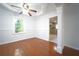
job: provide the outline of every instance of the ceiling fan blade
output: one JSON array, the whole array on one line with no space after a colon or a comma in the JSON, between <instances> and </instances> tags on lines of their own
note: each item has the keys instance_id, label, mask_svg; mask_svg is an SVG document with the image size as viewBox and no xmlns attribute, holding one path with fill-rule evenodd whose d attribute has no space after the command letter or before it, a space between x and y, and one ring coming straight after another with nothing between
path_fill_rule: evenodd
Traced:
<instances>
[{"instance_id":1,"label":"ceiling fan blade","mask_svg":"<svg viewBox=\"0 0 79 59\"><path fill-rule=\"evenodd\" d=\"M21 8L21 7L13 5L9 5L13 7Z\"/></svg>"},{"instance_id":2,"label":"ceiling fan blade","mask_svg":"<svg viewBox=\"0 0 79 59\"><path fill-rule=\"evenodd\" d=\"M29 16L32 16L30 12L28 12Z\"/></svg>"},{"instance_id":3,"label":"ceiling fan blade","mask_svg":"<svg viewBox=\"0 0 79 59\"><path fill-rule=\"evenodd\" d=\"M22 11L20 12L19 13L19 14L23 14L23 11Z\"/></svg>"},{"instance_id":4,"label":"ceiling fan blade","mask_svg":"<svg viewBox=\"0 0 79 59\"><path fill-rule=\"evenodd\" d=\"M30 9L28 10L36 13L38 11Z\"/></svg>"}]
</instances>

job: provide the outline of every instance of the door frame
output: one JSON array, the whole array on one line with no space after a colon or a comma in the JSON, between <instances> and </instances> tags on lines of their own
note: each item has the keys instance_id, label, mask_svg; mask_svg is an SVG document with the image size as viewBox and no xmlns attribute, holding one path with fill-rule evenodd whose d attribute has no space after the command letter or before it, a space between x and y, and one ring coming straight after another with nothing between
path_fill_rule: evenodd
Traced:
<instances>
[{"instance_id":1,"label":"door frame","mask_svg":"<svg viewBox=\"0 0 79 59\"><path fill-rule=\"evenodd\" d=\"M58 33L57 38L57 52L61 54L62 54L64 47L63 34L63 26L62 22L63 24L62 20L63 16L62 18L63 12L63 6L58 7L56 8L57 12L58 22L57 29L58 27L57 31L57 35Z\"/></svg>"}]
</instances>

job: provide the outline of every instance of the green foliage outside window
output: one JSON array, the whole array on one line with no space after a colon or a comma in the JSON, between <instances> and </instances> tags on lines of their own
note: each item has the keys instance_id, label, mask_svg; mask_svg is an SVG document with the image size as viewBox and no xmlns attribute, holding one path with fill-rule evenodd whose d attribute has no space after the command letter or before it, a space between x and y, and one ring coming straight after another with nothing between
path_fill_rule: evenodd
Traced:
<instances>
[{"instance_id":1,"label":"green foliage outside window","mask_svg":"<svg viewBox=\"0 0 79 59\"><path fill-rule=\"evenodd\" d=\"M23 20L21 19L20 19L16 21L15 26L15 32L17 33L25 31L24 30L23 24Z\"/></svg>"}]
</instances>

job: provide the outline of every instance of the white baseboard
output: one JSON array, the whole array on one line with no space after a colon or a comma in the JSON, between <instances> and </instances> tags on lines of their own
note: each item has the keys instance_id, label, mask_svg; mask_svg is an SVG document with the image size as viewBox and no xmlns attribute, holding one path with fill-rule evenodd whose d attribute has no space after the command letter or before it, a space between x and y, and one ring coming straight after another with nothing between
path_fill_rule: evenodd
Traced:
<instances>
[{"instance_id":1,"label":"white baseboard","mask_svg":"<svg viewBox=\"0 0 79 59\"><path fill-rule=\"evenodd\" d=\"M2 45L15 42L22 40L30 39L33 38L37 38L42 40L49 41L49 40L42 39L37 37L32 37L30 38L26 38L14 40L5 42L0 43L0 45Z\"/></svg>"},{"instance_id":2,"label":"white baseboard","mask_svg":"<svg viewBox=\"0 0 79 59\"><path fill-rule=\"evenodd\" d=\"M57 42L55 41L48 40L51 42L53 42L57 44Z\"/></svg>"},{"instance_id":3,"label":"white baseboard","mask_svg":"<svg viewBox=\"0 0 79 59\"><path fill-rule=\"evenodd\" d=\"M15 42L22 40L25 40L23 39L18 39L20 40L15 40L4 42L0 43L0 45L2 45Z\"/></svg>"},{"instance_id":4,"label":"white baseboard","mask_svg":"<svg viewBox=\"0 0 79 59\"><path fill-rule=\"evenodd\" d=\"M49 41L49 39L46 40L45 38L35 37L42 40Z\"/></svg>"},{"instance_id":5,"label":"white baseboard","mask_svg":"<svg viewBox=\"0 0 79 59\"><path fill-rule=\"evenodd\" d=\"M29 38L22 38L24 39L20 39L9 41L0 43L0 45L2 45L15 42L22 40L31 39ZM33 36L32 38L34 38Z\"/></svg>"},{"instance_id":6,"label":"white baseboard","mask_svg":"<svg viewBox=\"0 0 79 59\"><path fill-rule=\"evenodd\" d=\"M63 45L74 49L79 50L79 48L77 47L72 46L70 45L65 44Z\"/></svg>"}]
</instances>

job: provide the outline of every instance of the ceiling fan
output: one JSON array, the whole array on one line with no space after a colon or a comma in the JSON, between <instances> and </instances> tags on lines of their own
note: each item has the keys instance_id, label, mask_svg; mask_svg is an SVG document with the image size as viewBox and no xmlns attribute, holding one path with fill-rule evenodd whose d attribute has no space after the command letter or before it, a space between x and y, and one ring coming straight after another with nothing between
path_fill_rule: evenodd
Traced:
<instances>
[{"instance_id":1,"label":"ceiling fan","mask_svg":"<svg viewBox=\"0 0 79 59\"><path fill-rule=\"evenodd\" d=\"M21 8L21 6L13 5L10 4L10 6L18 9L22 9L22 8L26 10L27 12L28 10L27 14L30 16L32 16L32 11L34 13L38 13L36 12L38 11L31 8L30 7L27 3L23 3L22 6ZM22 11L18 14L22 14L23 13L23 9Z\"/></svg>"}]
</instances>

